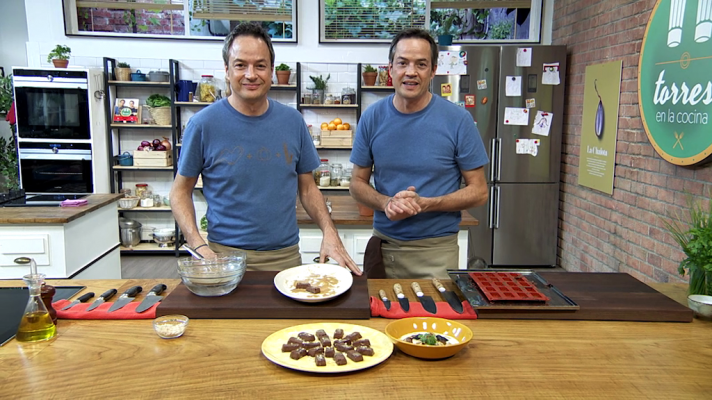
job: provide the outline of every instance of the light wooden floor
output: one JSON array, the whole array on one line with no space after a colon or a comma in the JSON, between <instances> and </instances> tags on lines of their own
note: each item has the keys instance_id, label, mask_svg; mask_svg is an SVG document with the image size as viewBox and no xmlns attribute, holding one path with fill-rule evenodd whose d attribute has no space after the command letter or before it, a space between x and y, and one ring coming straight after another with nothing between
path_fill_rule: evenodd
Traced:
<instances>
[{"instance_id":1,"label":"light wooden floor","mask_svg":"<svg viewBox=\"0 0 712 400\"><path fill-rule=\"evenodd\" d=\"M122 278L127 279L141 279L180 278L177 272L177 257L170 255L121 255L122 274ZM531 270L553 272L566 272L561 267L553 268L525 268Z\"/></svg>"}]
</instances>

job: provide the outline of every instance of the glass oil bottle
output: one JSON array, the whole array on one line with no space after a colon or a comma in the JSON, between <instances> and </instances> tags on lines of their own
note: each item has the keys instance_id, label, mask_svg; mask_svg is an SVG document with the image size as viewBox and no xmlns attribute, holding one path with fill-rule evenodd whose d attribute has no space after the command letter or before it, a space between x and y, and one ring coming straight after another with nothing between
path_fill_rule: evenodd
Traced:
<instances>
[{"instance_id":1,"label":"glass oil bottle","mask_svg":"<svg viewBox=\"0 0 712 400\"><path fill-rule=\"evenodd\" d=\"M16 335L16 339L20 342L36 342L50 339L54 337L56 333L56 329L49 312L44 303L41 297L41 292L45 277L45 274L37 273L35 261L30 258L31 270L31 274L23 276L23 281L28 285L29 291L29 298Z\"/></svg>"}]
</instances>

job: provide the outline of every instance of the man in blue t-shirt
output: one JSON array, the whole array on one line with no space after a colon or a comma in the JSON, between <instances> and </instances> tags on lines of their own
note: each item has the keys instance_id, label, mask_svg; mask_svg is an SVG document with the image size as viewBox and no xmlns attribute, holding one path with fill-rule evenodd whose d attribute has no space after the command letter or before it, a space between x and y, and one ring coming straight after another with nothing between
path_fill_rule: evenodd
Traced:
<instances>
[{"instance_id":1,"label":"man in blue t-shirt","mask_svg":"<svg viewBox=\"0 0 712 400\"><path fill-rule=\"evenodd\" d=\"M480 206L486 203L488 196L484 167L489 161L479 133L470 114L456 105L429 92L430 83L436 72L438 51L437 46L428 32L417 29L407 29L396 35L390 46L389 63L395 93L367 108L359 122L350 159L354 164L350 192L357 201L374 209L374 235L383 241L381 248L386 278L448 278L446 269L457 269L459 249L457 239L462 210ZM373 172L375 188L368 183ZM466 187L459 188L463 178Z\"/></svg>"},{"instance_id":2,"label":"man in blue t-shirt","mask_svg":"<svg viewBox=\"0 0 712 400\"><path fill-rule=\"evenodd\" d=\"M268 99L275 57L270 38L258 24L240 24L226 37L223 52L227 79L231 89L230 96L213 104L191 118L184 133L177 172L170 195L173 213L190 247L208 259L216 254L238 249L247 252L248 270L281 270L302 264L299 249L299 232L296 216L296 201L297 193L306 212L324 233L319 257L321 262L328 256L360 276L360 271L345 249L327 210L325 201L312 176L320 161L303 118L298 111L272 100ZM203 193L208 205L208 245L197 229L193 191L199 175L202 175Z\"/></svg>"}]
</instances>

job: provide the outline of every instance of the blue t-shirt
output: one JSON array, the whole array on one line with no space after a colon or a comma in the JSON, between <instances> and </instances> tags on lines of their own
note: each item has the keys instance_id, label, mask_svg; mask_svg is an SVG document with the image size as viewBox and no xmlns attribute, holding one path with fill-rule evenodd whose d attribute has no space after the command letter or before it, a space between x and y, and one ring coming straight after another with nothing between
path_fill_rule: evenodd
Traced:
<instances>
[{"instance_id":1,"label":"blue t-shirt","mask_svg":"<svg viewBox=\"0 0 712 400\"><path fill-rule=\"evenodd\" d=\"M367 108L359 121L350 160L354 164L367 168L373 165L375 189L382 194L391 196L413 185L422 197L442 196L459 190L462 177L461 170L472 170L483 166L489 162L481 137L470 114L460 107L435 95L425 108L415 113L404 114L395 109L392 95ZM382 211L374 212L374 228L387 236L400 240L413 240L445 236L457 233L462 212L427 212L399 221L390 221Z\"/></svg>"},{"instance_id":2,"label":"blue t-shirt","mask_svg":"<svg viewBox=\"0 0 712 400\"><path fill-rule=\"evenodd\" d=\"M318 167L320 161L303 118L298 111L270 99L268 109L262 116L252 117L241 114L230 105L226 98L199 112L189 120L183 138L178 167L178 172L185 177L196 177L202 173L203 192L208 204L208 240L219 244L251 250L274 250L298 244L299 236L295 210L298 187L297 174L309 173Z\"/></svg>"}]
</instances>

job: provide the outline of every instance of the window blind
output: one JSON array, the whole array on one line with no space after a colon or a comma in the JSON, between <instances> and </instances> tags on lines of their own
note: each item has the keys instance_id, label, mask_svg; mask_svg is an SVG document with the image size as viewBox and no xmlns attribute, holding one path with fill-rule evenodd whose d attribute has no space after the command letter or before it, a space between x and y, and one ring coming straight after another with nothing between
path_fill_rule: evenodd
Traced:
<instances>
[{"instance_id":1,"label":"window blind","mask_svg":"<svg viewBox=\"0 0 712 400\"><path fill-rule=\"evenodd\" d=\"M192 13L192 18L197 19L210 19L240 21L267 21L271 22L282 21L291 22L294 17L292 0L243 0L239 1L231 0L193 0Z\"/></svg>"},{"instance_id":2,"label":"window blind","mask_svg":"<svg viewBox=\"0 0 712 400\"><path fill-rule=\"evenodd\" d=\"M321 21L320 32L321 41L380 41L389 40L398 32L409 27L426 28L426 0L320 0Z\"/></svg>"}]
</instances>

